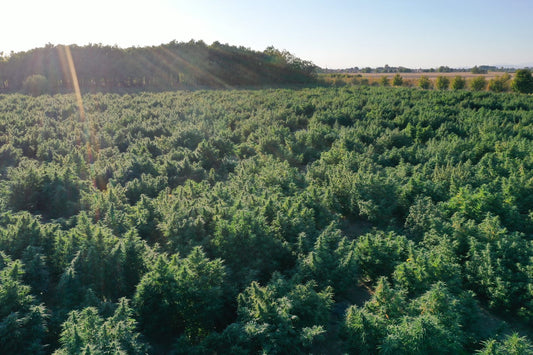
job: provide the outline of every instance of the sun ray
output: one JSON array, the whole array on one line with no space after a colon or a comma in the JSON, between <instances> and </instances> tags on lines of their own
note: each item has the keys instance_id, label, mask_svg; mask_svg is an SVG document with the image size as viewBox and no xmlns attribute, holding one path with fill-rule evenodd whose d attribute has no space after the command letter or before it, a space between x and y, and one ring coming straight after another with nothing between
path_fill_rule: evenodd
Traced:
<instances>
[{"instance_id":1,"label":"sun ray","mask_svg":"<svg viewBox=\"0 0 533 355\"><path fill-rule=\"evenodd\" d=\"M83 105L83 101L79 85L77 74L72 56L69 46L62 46L67 62L68 69L70 74L71 81L74 89L78 107L80 115L81 122L85 122L85 113Z\"/></svg>"},{"instance_id":2,"label":"sun ray","mask_svg":"<svg viewBox=\"0 0 533 355\"><path fill-rule=\"evenodd\" d=\"M225 88L231 88L231 85L230 85L221 79L217 77L184 58L176 52L162 46L161 50L167 55L175 61L185 66L189 70L193 72L197 75L199 73L208 77L209 79ZM171 69L172 67L170 64L169 66Z\"/></svg>"},{"instance_id":3,"label":"sun ray","mask_svg":"<svg viewBox=\"0 0 533 355\"><path fill-rule=\"evenodd\" d=\"M83 101L83 99L80 88L76 69L72 54L69 46L58 46L59 56L65 79L70 79L75 95L79 113L79 120L82 127L82 131L85 137L79 137L79 143L81 146L85 140L86 157L86 161L93 176L92 181L93 186L96 187L97 183L94 174L94 168L92 165L94 157L93 155L98 152L98 146L95 132L95 128L92 122L88 121L85 112Z\"/></svg>"}]
</instances>

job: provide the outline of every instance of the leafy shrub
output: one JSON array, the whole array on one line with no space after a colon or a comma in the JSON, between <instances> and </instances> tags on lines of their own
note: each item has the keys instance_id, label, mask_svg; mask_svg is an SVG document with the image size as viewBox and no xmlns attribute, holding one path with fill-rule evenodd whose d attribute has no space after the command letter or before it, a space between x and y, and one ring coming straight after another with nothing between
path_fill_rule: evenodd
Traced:
<instances>
[{"instance_id":1,"label":"leafy shrub","mask_svg":"<svg viewBox=\"0 0 533 355\"><path fill-rule=\"evenodd\" d=\"M421 76L418 81L418 86L423 89L427 89L431 88L431 82L427 76Z\"/></svg>"},{"instance_id":2,"label":"leafy shrub","mask_svg":"<svg viewBox=\"0 0 533 355\"><path fill-rule=\"evenodd\" d=\"M38 96L43 94L47 92L48 88L48 81L46 77L40 74L34 74L26 78L22 84L23 91L28 94L34 96Z\"/></svg>"},{"instance_id":3,"label":"leafy shrub","mask_svg":"<svg viewBox=\"0 0 533 355\"><path fill-rule=\"evenodd\" d=\"M449 87L450 83L449 79L445 76L438 76L435 83L436 88L440 90L447 90Z\"/></svg>"},{"instance_id":4,"label":"leafy shrub","mask_svg":"<svg viewBox=\"0 0 533 355\"><path fill-rule=\"evenodd\" d=\"M515 77L512 83L512 87L514 91L522 93L533 93L533 77L531 71L527 69L520 69L515 73Z\"/></svg>"},{"instance_id":5,"label":"leafy shrub","mask_svg":"<svg viewBox=\"0 0 533 355\"><path fill-rule=\"evenodd\" d=\"M16 211L23 210L41 214L48 218L68 217L76 213L80 208L80 199L81 193L85 188L79 178L68 167L63 169L57 169L53 166L40 166L33 161L24 161L16 168L11 169L8 173L9 179L5 182L4 189L8 207Z\"/></svg>"},{"instance_id":6,"label":"leafy shrub","mask_svg":"<svg viewBox=\"0 0 533 355\"><path fill-rule=\"evenodd\" d=\"M455 76L453 80L451 82L451 88L454 90L461 90L465 88L466 86L466 81L463 77L459 76Z\"/></svg>"},{"instance_id":7,"label":"leafy shrub","mask_svg":"<svg viewBox=\"0 0 533 355\"><path fill-rule=\"evenodd\" d=\"M469 80L469 86L472 91L482 91L486 88L487 84L486 80L484 77L480 76L476 77L475 77Z\"/></svg>"}]
</instances>

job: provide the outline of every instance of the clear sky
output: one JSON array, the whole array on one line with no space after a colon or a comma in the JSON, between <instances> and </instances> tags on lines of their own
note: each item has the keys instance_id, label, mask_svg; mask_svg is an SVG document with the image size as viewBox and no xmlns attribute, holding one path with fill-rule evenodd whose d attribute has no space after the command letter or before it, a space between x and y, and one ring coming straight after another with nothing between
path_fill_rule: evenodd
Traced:
<instances>
[{"instance_id":1,"label":"clear sky","mask_svg":"<svg viewBox=\"0 0 533 355\"><path fill-rule=\"evenodd\" d=\"M279 49L285 49L303 59L309 60L322 67L339 68L389 65L422 68L442 66L463 67L478 65L533 65L533 0L331 0L327 1L311 0L147 0L2 0L0 50L6 53L22 51L48 44L77 44L100 43L125 47L134 46L157 45L171 41L203 40L209 44L215 41L262 50L271 45Z\"/></svg>"}]
</instances>

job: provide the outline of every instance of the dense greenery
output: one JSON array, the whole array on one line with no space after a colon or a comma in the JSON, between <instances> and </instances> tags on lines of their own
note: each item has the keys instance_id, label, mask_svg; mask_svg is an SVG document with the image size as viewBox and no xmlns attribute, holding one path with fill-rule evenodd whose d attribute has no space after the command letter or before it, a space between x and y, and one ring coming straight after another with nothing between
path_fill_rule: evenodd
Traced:
<instances>
[{"instance_id":1,"label":"dense greenery","mask_svg":"<svg viewBox=\"0 0 533 355\"><path fill-rule=\"evenodd\" d=\"M526 69L519 69L515 75L516 77L512 84L513 90L523 93L533 93L533 76L530 70Z\"/></svg>"},{"instance_id":2,"label":"dense greenery","mask_svg":"<svg viewBox=\"0 0 533 355\"><path fill-rule=\"evenodd\" d=\"M185 43L173 41L167 44L149 47L135 47L124 49L116 47L98 45L76 46L49 45L24 52L14 53L5 59L0 56L0 92L22 92L33 95L71 91L73 87L72 69L70 65L74 64L78 83L82 90L93 92L105 91L152 90L166 90L178 88L207 87L225 88L239 86L256 86L292 84L303 84L314 82L316 78L315 67L312 63L300 59L285 51L279 51L271 46L262 52L215 42L209 46L201 41L192 41Z\"/></svg>"},{"instance_id":3,"label":"dense greenery","mask_svg":"<svg viewBox=\"0 0 533 355\"><path fill-rule=\"evenodd\" d=\"M524 94L359 86L294 90L214 91L83 95L84 115L80 114L75 95L29 96L18 94L0 95L0 354L152 353L221 354L276 353L349 353L422 354L437 353L530 354L533 316L533 100Z\"/></svg>"}]
</instances>

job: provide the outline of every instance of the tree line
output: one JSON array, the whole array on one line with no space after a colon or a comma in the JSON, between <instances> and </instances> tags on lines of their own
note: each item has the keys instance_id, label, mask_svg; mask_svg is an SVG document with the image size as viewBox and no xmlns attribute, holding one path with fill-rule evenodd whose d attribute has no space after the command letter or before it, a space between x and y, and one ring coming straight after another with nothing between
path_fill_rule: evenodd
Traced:
<instances>
[{"instance_id":1,"label":"tree line","mask_svg":"<svg viewBox=\"0 0 533 355\"><path fill-rule=\"evenodd\" d=\"M0 91L9 92L23 92L36 94L65 92L72 89L72 75L68 56L71 55L80 87L86 91L110 91L118 89L167 89L205 87L223 88L241 86L300 84L315 82L315 66L310 62L302 60L285 51L279 51L271 46L262 52L215 42L209 46L201 41L179 42L173 41L169 43L150 47L135 47L124 49L114 46L92 45L82 46L72 45L67 47L60 45L48 45L25 52L15 53L0 60Z\"/></svg>"}]
</instances>

